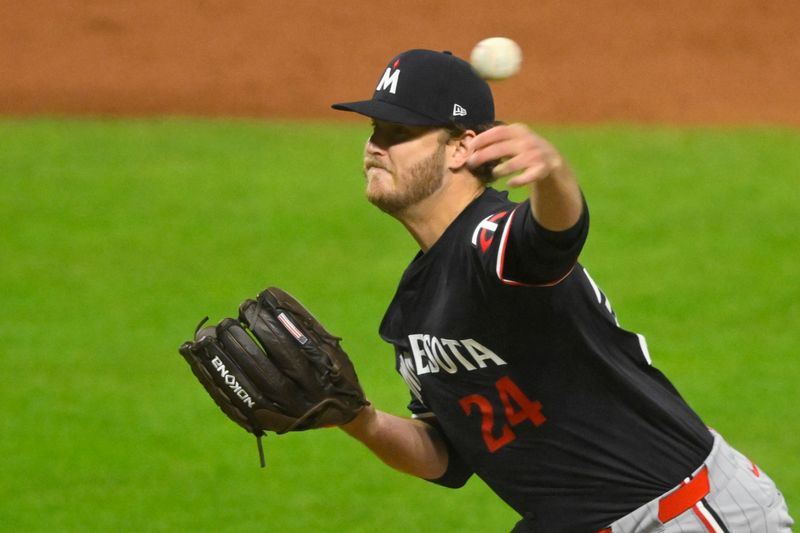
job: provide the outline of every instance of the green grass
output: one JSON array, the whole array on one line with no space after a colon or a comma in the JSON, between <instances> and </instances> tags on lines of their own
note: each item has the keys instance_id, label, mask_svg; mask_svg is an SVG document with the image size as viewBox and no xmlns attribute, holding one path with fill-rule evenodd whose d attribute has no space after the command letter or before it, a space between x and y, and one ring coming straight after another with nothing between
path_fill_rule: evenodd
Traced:
<instances>
[{"instance_id":1,"label":"green grass","mask_svg":"<svg viewBox=\"0 0 800 533\"><path fill-rule=\"evenodd\" d=\"M0 531L313 531L352 532L459 531L492 532L510 529L515 515L476 479L459 492L443 489L390 471L337 429L266 438L268 469L259 470L254 439L225 419L194 380L176 350L204 314L216 320L234 312L239 302L269 285L283 286L307 304L333 331L343 336L371 399L382 408L402 415L408 393L394 372L391 351L376 335L380 317L415 246L401 226L363 201L360 155L367 129L359 126L178 120L136 121L0 120L0 302ZM702 416L778 481L796 515L800 506L800 392L798 251L800 247L800 133L791 130L614 127L542 129L560 147L579 173L591 207L593 230L582 260L611 299L623 326L646 334L656 366L663 369Z\"/></svg>"}]
</instances>

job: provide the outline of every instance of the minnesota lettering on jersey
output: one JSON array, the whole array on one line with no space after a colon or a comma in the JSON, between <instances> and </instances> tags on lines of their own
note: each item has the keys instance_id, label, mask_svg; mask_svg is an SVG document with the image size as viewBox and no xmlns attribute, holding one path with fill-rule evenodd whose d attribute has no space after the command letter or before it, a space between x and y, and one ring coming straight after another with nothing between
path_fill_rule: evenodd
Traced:
<instances>
[{"instance_id":1,"label":"minnesota lettering on jersey","mask_svg":"<svg viewBox=\"0 0 800 533\"><path fill-rule=\"evenodd\" d=\"M462 371L473 371L477 369L485 368L490 364L497 366L507 365L505 361L490 349L472 338L459 340L440 338L427 334L412 334L408 336L411 352L403 351L398 351L398 364L399 372L413 394L421 401L421 384L417 376L442 372L453 374Z\"/></svg>"}]
</instances>

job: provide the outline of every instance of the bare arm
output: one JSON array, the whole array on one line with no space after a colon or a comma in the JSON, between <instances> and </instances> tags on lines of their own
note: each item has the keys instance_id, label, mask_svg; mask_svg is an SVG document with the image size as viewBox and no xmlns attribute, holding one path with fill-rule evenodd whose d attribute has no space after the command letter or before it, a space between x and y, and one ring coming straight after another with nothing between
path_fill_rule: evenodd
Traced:
<instances>
[{"instance_id":1,"label":"bare arm","mask_svg":"<svg viewBox=\"0 0 800 533\"><path fill-rule=\"evenodd\" d=\"M364 408L355 419L340 427L350 435L364 444L382 461L396 470L425 479L437 479L446 472L448 461L447 448L434 427L420 420L399 417L375 409L371 405Z\"/></svg>"},{"instance_id":2,"label":"bare arm","mask_svg":"<svg viewBox=\"0 0 800 533\"><path fill-rule=\"evenodd\" d=\"M558 231L570 228L579 220L583 205L580 189L576 179L562 157L553 145L521 124L498 126L476 136L471 145L473 153L468 162L470 167L475 168L486 162L502 158L503 162L495 168L494 175L499 178L519 173L508 180L508 186L515 187L529 185L532 213L537 222L549 230Z\"/></svg>"}]
</instances>

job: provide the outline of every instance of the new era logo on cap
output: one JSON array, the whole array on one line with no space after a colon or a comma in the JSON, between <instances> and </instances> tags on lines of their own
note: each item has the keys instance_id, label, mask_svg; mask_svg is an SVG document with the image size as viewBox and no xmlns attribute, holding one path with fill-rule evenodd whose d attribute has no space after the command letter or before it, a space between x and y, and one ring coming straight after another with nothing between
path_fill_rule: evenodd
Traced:
<instances>
[{"instance_id":1,"label":"new era logo on cap","mask_svg":"<svg viewBox=\"0 0 800 533\"><path fill-rule=\"evenodd\" d=\"M370 100L333 104L334 109L355 112L378 120L416 126L448 126L456 124L469 127L492 123L494 119L494 107L492 93L487 83L472 68L467 62L447 52L437 52L429 50L414 49L402 53L391 60L383 71Z\"/></svg>"}]
</instances>

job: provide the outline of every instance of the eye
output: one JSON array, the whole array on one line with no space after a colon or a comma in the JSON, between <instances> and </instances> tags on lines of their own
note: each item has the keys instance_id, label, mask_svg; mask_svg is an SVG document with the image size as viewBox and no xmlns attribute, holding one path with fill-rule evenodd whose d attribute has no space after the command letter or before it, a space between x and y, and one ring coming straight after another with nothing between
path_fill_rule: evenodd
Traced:
<instances>
[{"instance_id":1,"label":"eye","mask_svg":"<svg viewBox=\"0 0 800 533\"><path fill-rule=\"evenodd\" d=\"M372 138L386 144L395 144L402 141L403 137L402 127L394 124L382 122L372 122L373 134Z\"/></svg>"},{"instance_id":2,"label":"eye","mask_svg":"<svg viewBox=\"0 0 800 533\"><path fill-rule=\"evenodd\" d=\"M430 128L414 126L372 120L373 133L372 138L374 142L388 146L399 144L410 141L426 133Z\"/></svg>"},{"instance_id":3,"label":"eye","mask_svg":"<svg viewBox=\"0 0 800 533\"><path fill-rule=\"evenodd\" d=\"M391 135L394 139L400 141L404 141L412 138L415 136L411 129L406 126L398 125L393 128Z\"/></svg>"}]
</instances>

